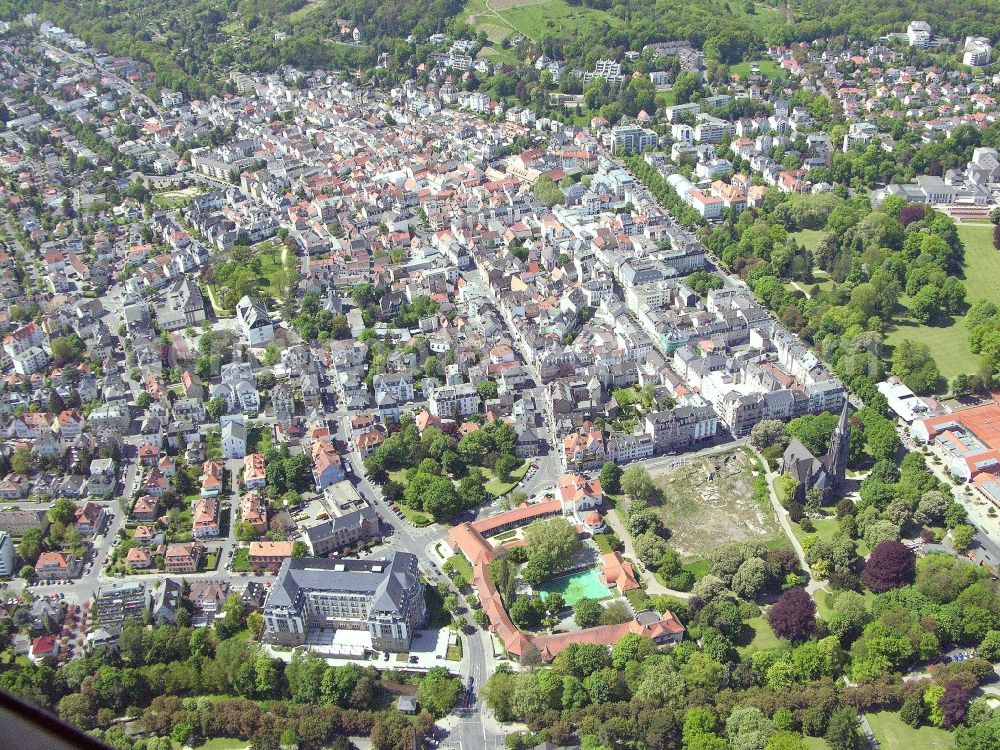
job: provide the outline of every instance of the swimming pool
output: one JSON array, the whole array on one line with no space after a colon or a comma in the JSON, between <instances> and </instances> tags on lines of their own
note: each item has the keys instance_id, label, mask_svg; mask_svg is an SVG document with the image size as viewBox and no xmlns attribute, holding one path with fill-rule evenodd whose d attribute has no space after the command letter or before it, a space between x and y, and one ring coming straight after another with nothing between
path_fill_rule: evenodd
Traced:
<instances>
[{"instance_id":1,"label":"swimming pool","mask_svg":"<svg viewBox=\"0 0 1000 750\"><path fill-rule=\"evenodd\" d=\"M588 598L597 600L611 597L612 593L602 582L598 571L594 567L551 580L540 587L539 592L544 600L549 593L556 592L563 594L567 606L572 606L581 599Z\"/></svg>"}]
</instances>

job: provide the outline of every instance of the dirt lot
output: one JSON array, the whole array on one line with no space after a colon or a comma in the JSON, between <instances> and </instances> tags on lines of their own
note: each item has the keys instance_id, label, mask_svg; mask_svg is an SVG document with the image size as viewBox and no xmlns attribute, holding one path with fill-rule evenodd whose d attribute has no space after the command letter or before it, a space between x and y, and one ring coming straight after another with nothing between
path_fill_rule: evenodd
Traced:
<instances>
[{"instance_id":1,"label":"dirt lot","mask_svg":"<svg viewBox=\"0 0 1000 750\"><path fill-rule=\"evenodd\" d=\"M669 542L686 562L703 559L710 550L728 542L757 539L766 543L784 538L768 500L761 505L755 500L753 487L755 458L747 450L737 450L732 452L695 460L684 466L651 476L663 493L664 499L657 509L671 535Z\"/></svg>"}]
</instances>

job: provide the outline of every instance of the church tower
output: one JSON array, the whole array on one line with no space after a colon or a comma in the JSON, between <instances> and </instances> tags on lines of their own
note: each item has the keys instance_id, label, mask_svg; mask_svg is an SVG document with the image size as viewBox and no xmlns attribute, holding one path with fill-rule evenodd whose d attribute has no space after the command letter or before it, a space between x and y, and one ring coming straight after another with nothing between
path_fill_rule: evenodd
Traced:
<instances>
[{"instance_id":1,"label":"church tower","mask_svg":"<svg viewBox=\"0 0 1000 750\"><path fill-rule=\"evenodd\" d=\"M838 423L831 437L830 449L823 460L829 480L829 490L831 495L837 496L842 493L846 472L846 468L849 452L850 433L851 429L848 417L848 402L846 396Z\"/></svg>"}]
</instances>

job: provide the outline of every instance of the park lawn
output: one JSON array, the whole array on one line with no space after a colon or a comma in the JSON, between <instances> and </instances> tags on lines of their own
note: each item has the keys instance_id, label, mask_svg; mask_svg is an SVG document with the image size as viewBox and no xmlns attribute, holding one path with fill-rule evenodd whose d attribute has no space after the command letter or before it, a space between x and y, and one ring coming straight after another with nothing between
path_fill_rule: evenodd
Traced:
<instances>
[{"instance_id":1,"label":"park lawn","mask_svg":"<svg viewBox=\"0 0 1000 750\"><path fill-rule=\"evenodd\" d=\"M967 342L968 328L966 316L957 316L947 325L927 326L908 318L903 319L887 334L886 343L894 345L905 339L921 342L928 345L942 375L949 380L960 373L971 374L978 369L978 356L971 351ZM986 299L1000 305L1000 276L997 272L997 262L1000 257L992 244L993 225L989 224L958 224L958 234L964 245L965 255L963 283L966 289L966 300L970 305L978 299Z\"/></svg>"},{"instance_id":2,"label":"park lawn","mask_svg":"<svg viewBox=\"0 0 1000 750\"><path fill-rule=\"evenodd\" d=\"M676 93L672 90L657 92L655 96L656 105L659 107L665 107L674 106L676 103Z\"/></svg>"},{"instance_id":3,"label":"park lawn","mask_svg":"<svg viewBox=\"0 0 1000 750\"><path fill-rule=\"evenodd\" d=\"M268 294L276 300L283 301L289 278L289 273L286 267L281 263L281 244L276 244L273 249L269 246L261 248L254 260L260 264L261 291Z\"/></svg>"},{"instance_id":4,"label":"park lawn","mask_svg":"<svg viewBox=\"0 0 1000 750\"><path fill-rule=\"evenodd\" d=\"M502 482L491 469L482 468L483 474L490 478L485 487L486 491L496 497L506 494L514 489L522 480L528 469L529 464L526 460L520 467L511 473L512 482Z\"/></svg>"},{"instance_id":5,"label":"park lawn","mask_svg":"<svg viewBox=\"0 0 1000 750\"><path fill-rule=\"evenodd\" d=\"M151 201L155 207L167 210L183 207L189 205L195 197L201 194L201 191L196 188L187 188L182 190L170 190L159 193L152 196Z\"/></svg>"},{"instance_id":6,"label":"park lawn","mask_svg":"<svg viewBox=\"0 0 1000 750\"><path fill-rule=\"evenodd\" d=\"M232 570L239 572L244 572L249 571L249 549L246 547L239 547L234 554L232 564Z\"/></svg>"},{"instance_id":7,"label":"park lawn","mask_svg":"<svg viewBox=\"0 0 1000 750\"><path fill-rule=\"evenodd\" d=\"M614 28L622 26L622 20L603 11L583 6L573 6L563 0L539 0L533 2L503 9L498 9L499 15L526 36L536 41L553 31L565 31L570 33L587 28L604 21ZM509 0L494 5L509 4Z\"/></svg>"},{"instance_id":8,"label":"park lawn","mask_svg":"<svg viewBox=\"0 0 1000 750\"><path fill-rule=\"evenodd\" d=\"M288 20L293 23L303 20L315 10L318 8L320 4L319 0L309 0L305 5L289 14L288 15Z\"/></svg>"},{"instance_id":9,"label":"park lawn","mask_svg":"<svg viewBox=\"0 0 1000 750\"><path fill-rule=\"evenodd\" d=\"M461 639L459 639L456 644L448 647L446 654L446 659L449 661L461 662L463 655L463 648Z\"/></svg>"},{"instance_id":10,"label":"park lawn","mask_svg":"<svg viewBox=\"0 0 1000 750\"><path fill-rule=\"evenodd\" d=\"M450 562L454 567L466 580L471 581L473 577L473 571L470 563L463 554L455 554L446 561Z\"/></svg>"},{"instance_id":11,"label":"park lawn","mask_svg":"<svg viewBox=\"0 0 1000 750\"><path fill-rule=\"evenodd\" d=\"M867 714L867 718L881 750L948 750L954 746L954 735L944 730L932 727L913 728L903 722L897 713L879 712Z\"/></svg>"},{"instance_id":12,"label":"park lawn","mask_svg":"<svg viewBox=\"0 0 1000 750\"><path fill-rule=\"evenodd\" d=\"M967 292L967 300L970 304L978 299L986 299L1000 305L1000 276L997 271L997 262L1000 258L1000 254L992 245L993 224L968 225L958 224L958 234L965 247L964 278L963 282Z\"/></svg>"},{"instance_id":13,"label":"park lawn","mask_svg":"<svg viewBox=\"0 0 1000 750\"><path fill-rule=\"evenodd\" d=\"M689 562L683 565L683 569L692 574L696 579L700 579L706 575L709 574L711 566L710 561L706 559L702 559Z\"/></svg>"},{"instance_id":14,"label":"park lawn","mask_svg":"<svg viewBox=\"0 0 1000 750\"><path fill-rule=\"evenodd\" d=\"M892 347L906 339L927 344L942 375L949 380L962 373L971 374L975 373L978 367L978 356L971 351L967 340L968 330L965 316L954 319L950 326L936 326L922 325L909 318L902 319L891 329L886 337L886 343ZM972 300L972 296L968 295L967 299Z\"/></svg>"},{"instance_id":15,"label":"park lawn","mask_svg":"<svg viewBox=\"0 0 1000 750\"><path fill-rule=\"evenodd\" d=\"M227 738L213 738L200 745L195 746L197 750L243 750L250 747L246 740Z\"/></svg>"},{"instance_id":16,"label":"park lawn","mask_svg":"<svg viewBox=\"0 0 1000 750\"><path fill-rule=\"evenodd\" d=\"M825 230L820 230L804 229L788 234L791 238L811 252L815 252L819 243L827 233Z\"/></svg>"},{"instance_id":17,"label":"park lawn","mask_svg":"<svg viewBox=\"0 0 1000 750\"><path fill-rule=\"evenodd\" d=\"M421 527L429 525L433 522L433 518L430 514L410 508L402 503L397 503L397 506L406 518L417 527Z\"/></svg>"},{"instance_id":18,"label":"park lawn","mask_svg":"<svg viewBox=\"0 0 1000 750\"><path fill-rule=\"evenodd\" d=\"M744 624L753 631L753 638L747 645L737 649L742 653L749 653L754 651L769 650L773 650L779 648L782 644L763 615L747 619Z\"/></svg>"},{"instance_id":19,"label":"park lawn","mask_svg":"<svg viewBox=\"0 0 1000 750\"><path fill-rule=\"evenodd\" d=\"M803 739L805 746L808 750L829 750L829 745L824 738L805 736Z\"/></svg>"},{"instance_id":20,"label":"park lawn","mask_svg":"<svg viewBox=\"0 0 1000 750\"><path fill-rule=\"evenodd\" d=\"M652 480L663 495L663 501L653 507L671 534L671 545L686 563L706 560L712 550L728 542L754 540L767 543L786 540L774 514L769 496L758 502L754 490L754 473L759 463L750 452L741 449L696 460L677 468L653 474Z\"/></svg>"},{"instance_id":21,"label":"park lawn","mask_svg":"<svg viewBox=\"0 0 1000 750\"><path fill-rule=\"evenodd\" d=\"M787 73L781 69L779 65L774 61L769 59L764 60L748 61L729 67L730 74L739 74L742 80L749 77L751 64L756 63L759 67L760 73L772 79L787 77Z\"/></svg>"}]
</instances>

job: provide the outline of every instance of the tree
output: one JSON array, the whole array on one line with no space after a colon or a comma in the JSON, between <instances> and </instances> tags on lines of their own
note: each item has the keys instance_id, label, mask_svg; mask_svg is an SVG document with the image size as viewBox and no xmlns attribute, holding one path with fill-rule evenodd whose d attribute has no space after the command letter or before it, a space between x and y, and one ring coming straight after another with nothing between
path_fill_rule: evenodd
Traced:
<instances>
[{"instance_id":1,"label":"tree","mask_svg":"<svg viewBox=\"0 0 1000 750\"><path fill-rule=\"evenodd\" d=\"M65 527L72 523L75 519L76 507L73 502L65 498L61 498L53 503L50 507L47 513L48 520L53 524L58 524Z\"/></svg>"},{"instance_id":2,"label":"tree","mask_svg":"<svg viewBox=\"0 0 1000 750\"><path fill-rule=\"evenodd\" d=\"M834 710L830 716L827 729L824 738L832 750L860 750L862 743L862 739L860 731L860 724L856 709L845 707L841 707Z\"/></svg>"},{"instance_id":3,"label":"tree","mask_svg":"<svg viewBox=\"0 0 1000 750\"><path fill-rule=\"evenodd\" d=\"M828 623L828 628L831 633L841 639L852 640L860 634L870 619L864 597L859 593L852 591L844 591L837 593L832 605Z\"/></svg>"},{"instance_id":4,"label":"tree","mask_svg":"<svg viewBox=\"0 0 1000 750\"><path fill-rule=\"evenodd\" d=\"M297 540L292 543L291 554L292 558L305 557L309 555L309 549L305 542L301 540Z\"/></svg>"},{"instance_id":5,"label":"tree","mask_svg":"<svg viewBox=\"0 0 1000 750\"><path fill-rule=\"evenodd\" d=\"M940 372L927 344L904 339L895 347L891 360L891 372L898 377L917 394L929 394L934 393L941 389L943 382Z\"/></svg>"},{"instance_id":6,"label":"tree","mask_svg":"<svg viewBox=\"0 0 1000 750\"><path fill-rule=\"evenodd\" d=\"M621 489L633 500L642 500L649 503L656 498L656 488L647 471L642 466L634 465L625 470L621 477Z\"/></svg>"},{"instance_id":7,"label":"tree","mask_svg":"<svg viewBox=\"0 0 1000 750\"><path fill-rule=\"evenodd\" d=\"M584 628L594 627L598 625L604 608L595 600L584 597L577 601L574 605L574 621L579 627Z\"/></svg>"},{"instance_id":8,"label":"tree","mask_svg":"<svg viewBox=\"0 0 1000 750\"><path fill-rule=\"evenodd\" d=\"M815 619L816 605L804 588L797 587L786 590L771 608L768 614L768 621L777 636L793 641L805 640L813 633L816 623Z\"/></svg>"},{"instance_id":9,"label":"tree","mask_svg":"<svg viewBox=\"0 0 1000 750\"><path fill-rule=\"evenodd\" d=\"M938 706L941 711L942 717L941 726L947 729L953 728L964 722L974 688L959 680L953 680L946 683L944 687L944 692L938 700Z\"/></svg>"},{"instance_id":10,"label":"tree","mask_svg":"<svg viewBox=\"0 0 1000 750\"><path fill-rule=\"evenodd\" d=\"M422 708L430 713L436 718L442 718L452 711L457 703L462 687L460 681L454 677L444 667L432 667L420 682L417 688L417 698Z\"/></svg>"},{"instance_id":11,"label":"tree","mask_svg":"<svg viewBox=\"0 0 1000 750\"><path fill-rule=\"evenodd\" d=\"M760 557L751 557L742 564L732 578L731 587L735 594L750 601L762 594L768 583L768 573L767 564Z\"/></svg>"},{"instance_id":12,"label":"tree","mask_svg":"<svg viewBox=\"0 0 1000 750\"><path fill-rule=\"evenodd\" d=\"M613 602L604 608L599 619L599 625L612 625L627 622L633 619L633 614L629 607L624 601L619 600Z\"/></svg>"},{"instance_id":13,"label":"tree","mask_svg":"<svg viewBox=\"0 0 1000 750\"><path fill-rule=\"evenodd\" d=\"M676 76L672 89L676 104L684 104L689 103L702 92L702 87L701 77L699 73L694 71L685 71Z\"/></svg>"},{"instance_id":14,"label":"tree","mask_svg":"<svg viewBox=\"0 0 1000 750\"><path fill-rule=\"evenodd\" d=\"M913 551L899 541L885 541L874 548L865 564L860 580L867 588L875 593L880 593L912 583L915 576L915 557Z\"/></svg>"},{"instance_id":15,"label":"tree","mask_svg":"<svg viewBox=\"0 0 1000 750\"><path fill-rule=\"evenodd\" d=\"M525 530L524 535L528 552L528 565L525 571L526 580L529 575L532 579L530 583L535 584L543 582L568 565L582 548L582 543L577 536L576 529L570 521L561 516L532 522Z\"/></svg>"},{"instance_id":16,"label":"tree","mask_svg":"<svg viewBox=\"0 0 1000 750\"><path fill-rule=\"evenodd\" d=\"M414 737L415 733L413 725L401 714L395 711L384 711L377 714L370 736L373 750L409 750L415 743Z\"/></svg>"},{"instance_id":17,"label":"tree","mask_svg":"<svg viewBox=\"0 0 1000 750\"><path fill-rule=\"evenodd\" d=\"M22 560L29 565L34 565L42 551L42 534L40 529L35 528L26 530L17 546L17 551Z\"/></svg>"},{"instance_id":18,"label":"tree","mask_svg":"<svg viewBox=\"0 0 1000 750\"><path fill-rule=\"evenodd\" d=\"M732 750L764 750L775 731L774 723L765 716L761 710L755 707L739 707L733 710L726 722L726 733L729 738Z\"/></svg>"},{"instance_id":19,"label":"tree","mask_svg":"<svg viewBox=\"0 0 1000 750\"><path fill-rule=\"evenodd\" d=\"M766 419L755 424L751 430L750 437L751 444L759 450L763 450L773 445L782 445L787 442L786 424L780 420Z\"/></svg>"},{"instance_id":20,"label":"tree","mask_svg":"<svg viewBox=\"0 0 1000 750\"><path fill-rule=\"evenodd\" d=\"M251 524L246 522L240 521L234 526L234 533L237 539L242 542L249 542L256 539L258 535L257 529Z\"/></svg>"},{"instance_id":21,"label":"tree","mask_svg":"<svg viewBox=\"0 0 1000 750\"><path fill-rule=\"evenodd\" d=\"M612 461L606 461L603 465L599 475L599 481L604 492L613 495L621 493L621 478L623 473L620 467Z\"/></svg>"},{"instance_id":22,"label":"tree","mask_svg":"<svg viewBox=\"0 0 1000 750\"><path fill-rule=\"evenodd\" d=\"M975 534L975 528L971 525L962 523L955 526L951 531L951 538L952 544L957 551L961 552L965 552L972 548Z\"/></svg>"},{"instance_id":23,"label":"tree","mask_svg":"<svg viewBox=\"0 0 1000 750\"><path fill-rule=\"evenodd\" d=\"M511 478L511 473L521 467L523 461L510 454L501 454L497 460L494 469L498 477L504 482L509 482Z\"/></svg>"},{"instance_id":24,"label":"tree","mask_svg":"<svg viewBox=\"0 0 1000 750\"><path fill-rule=\"evenodd\" d=\"M31 580L35 575L35 570L33 566L29 565L23 565L19 571L19 577L26 580Z\"/></svg>"},{"instance_id":25,"label":"tree","mask_svg":"<svg viewBox=\"0 0 1000 750\"><path fill-rule=\"evenodd\" d=\"M498 386L495 380L487 379L477 384L476 389L477 393L483 401L487 401L495 399L498 397Z\"/></svg>"},{"instance_id":26,"label":"tree","mask_svg":"<svg viewBox=\"0 0 1000 750\"><path fill-rule=\"evenodd\" d=\"M10 460L11 470L16 473L22 475L28 475L31 471L34 461L30 450L25 446L21 445L13 453Z\"/></svg>"},{"instance_id":27,"label":"tree","mask_svg":"<svg viewBox=\"0 0 1000 750\"><path fill-rule=\"evenodd\" d=\"M205 405L208 416L214 421L218 421L221 416L226 413L227 408L226 403L221 397L214 397L208 400Z\"/></svg>"}]
</instances>

